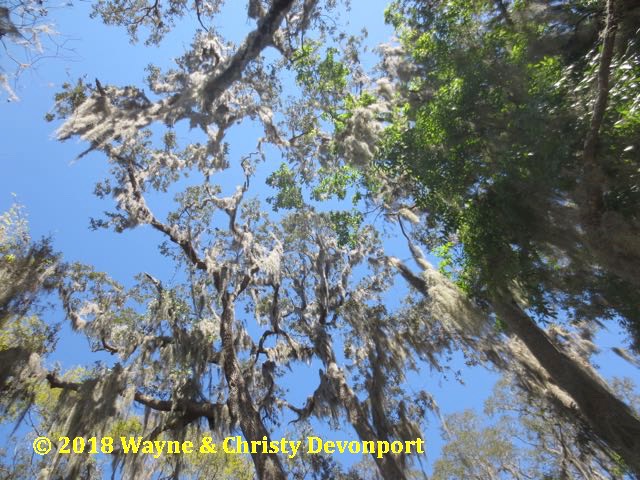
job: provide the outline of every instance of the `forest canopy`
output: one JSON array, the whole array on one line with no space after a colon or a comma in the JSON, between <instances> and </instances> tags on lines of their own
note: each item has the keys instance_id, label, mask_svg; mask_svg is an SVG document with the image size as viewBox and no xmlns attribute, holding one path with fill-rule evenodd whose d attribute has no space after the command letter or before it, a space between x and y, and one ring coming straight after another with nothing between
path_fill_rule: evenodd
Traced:
<instances>
[{"instance_id":1,"label":"forest canopy","mask_svg":"<svg viewBox=\"0 0 640 480\"><path fill-rule=\"evenodd\" d=\"M398 0L374 13L395 36L353 28L358 2L327 0L249 0L247 4L218 0L96 1L90 9L25 0L0 6L0 39L6 47L0 80L12 102L24 79L8 71L16 48L30 57L43 51L38 40L64 11L126 39L134 49L163 54L180 34L181 54L154 64L136 63L114 47L114 57L143 80L134 85L87 70L78 77L63 79L37 115L66 147L72 158L47 158L56 170L90 162L101 165L80 181L94 191L89 234L118 245L123 255L86 262L81 247L58 249L55 234L38 240L30 230L53 231L59 226L29 224L25 207L15 200L0 217L0 414L5 441L0 446L0 478L61 478L414 479L640 478L640 420L637 384L640 347L640 5L630 0ZM97 455L61 453L57 438L138 438L141 442L188 441L205 436L219 443L233 436L256 446L287 438L348 438L364 445L426 445L427 455L373 452L348 461L328 453L265 453L256 447L240 455L131 455L118 441ZM435 393L457 388L480 371L499 379L492 395L455 414ZM635 378L605 377L597 364L605 358L625 361ZM32 443L37 436L55 440L51 454L34 457ZM134 250L142 237L145 252L159 252L153 262ZM124 264L136 275L122 278L117 265ZM602 334L619 331L615 346Z\"/></svg>"}]
</instances>

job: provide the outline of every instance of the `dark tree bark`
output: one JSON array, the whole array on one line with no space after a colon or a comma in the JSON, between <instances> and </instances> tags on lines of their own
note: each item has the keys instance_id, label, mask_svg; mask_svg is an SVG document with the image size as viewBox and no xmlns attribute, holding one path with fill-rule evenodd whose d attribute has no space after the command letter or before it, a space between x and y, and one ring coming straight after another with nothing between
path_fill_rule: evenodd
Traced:
<instances>
[{"instance_id":1,"label":"dark tree bark","mask_svg":"<svg viewBox=\"0 0 640 480\"><path fill-rule=\"evenodd\" d=\"M607 0L605 23L602 33L602 45L597 73L596 96L588 132L584 143L582 157L582 177L577 197L586 237L586 244L598 262L609 272L630 283L640 289L640 240L640 232L639 225L615 212L607 210L604 203L607 179L603 162L598 156L598 145L609 98L611 66L615 51L616 37L619 25L621 6L625 7L621 0Z\"/></svg>"},{"instance_id":2,"label":"dark tree bark","mask_svg":"<svg viewBox=\"0 0 640 480\"><path fill-rule=\"evenodd\" d=\"M222 299L223 309L220 325L220 336L223 347L223 368L229 391L227 403L232 416L238 419L239 424L244 436L247 441L262 441L265 436L270 441L269 432L265 427L258 411L255 407L238 361L234 347L233 326L235 319L233 301L230 294L225 292ZM286 480L286 475L278 456L273 454L251 453L258 477L262 480Z\"/></svg>"},{"instance_id":3,"label":"dark tree bark","mask_svg":"<svg viewBox=\"0 0 640 480\"><path fill-rule=\"evenodd\" d=\"M508 294L504 294L500 297L494 299L493 306L497 314L514 334L523 342L557 385L568 393L576 404L581 415L596 435L612 450L621 456L625 463L634 473L636 477L640 477L640 418L623 402L614 395L602 380L582 367L573 359L556 347L542 329L522 310Z\"/></svg>"},{"instance_id":4,"label":"dark tree bark","mask_svg":"<svg viewBox=\"0 0 640 480\"><path fill-rule=\"evenodd\" d=\"M576 406L579 414L597 437L610 449L621 457L637 478L640 478L640 419L636 413L613 394L603 380L594 372L589 371L555 345L542 329L516 304L509 292L502 292L491 299L494 311L516 337L521 340L552 381L569 395ZM392 259L392 263L407 282L428 298L430 297L430 289L425 279L412 273L410 269L397 259ZM453 303L460 308L459 316L474 314L470 311L465 311L463 307L470 304L464 301L464 295L460 292L458 301ZM433 269L415 247L410 244L415 258L423 268ZM449 282L446 278L433 271L439 282ZM515 359L527 365L526 359ZM454 298L447 301L453 302Z\"/></svg>"},{"instance_id":5,"label":"dark tree bark","mask_svg":"<svg viewBox=\"0 0 640 480\"><path fill-rule=\"evenodd\" d=\"M335 373L331 379L339 393L342 404L344 406L349 421L354 428L361 441L371 441L375 442L382 439L374 430L369 421L365 410L356 395L347 383L342 372L338 370L337 364L334 369ZM399 466L395 456L387 454L379 458L377 455L371 454L380 472L385 479L400 480L406 479L403 469Z\"/></svg>"}]
</instances>

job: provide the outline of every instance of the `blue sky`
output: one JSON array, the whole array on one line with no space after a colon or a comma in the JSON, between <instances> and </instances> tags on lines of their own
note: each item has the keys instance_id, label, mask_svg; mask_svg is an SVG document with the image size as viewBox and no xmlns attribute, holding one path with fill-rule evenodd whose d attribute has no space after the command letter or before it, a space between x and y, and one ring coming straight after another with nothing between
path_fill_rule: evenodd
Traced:
<instances>
[{"instance_id":1,"label":"blue sky","mask_svg":"<svg viewBox=\"0 0 640 480\"><path fill-rule=\"evenodd\" d=\"M188 50L197 21L188 17L157 48L131 44L122 29L102 25L100 21L88 19L89 2L77 2L73 7L52 10L52 18L69 51L61 58L47 58L20 76L17 91L22 100L0 105L0 130L4 134L0 146L0 211L7 210L15 198L26 207L33 236L52 236L57 250L63 252L66 260L91 264L125 284L131 284L135 274L146 270L169 284L175 275L173 264L159 254L157 246L163 238L146 226L118 235L105 230L93 231L89 229L89 218L113 207L110 200L101 201L92 194L96 181L107 176L108 164L100 154L90 154L76 162L76 157L85 147L75 141L61 143L52 138L57 125L45 122L44 117L53 105L53 96L65 81L74 82L85 73L89 82L98 77L102 83L142 85L145 65L171 66L171 60ZM428 370L410 377L413 389L425 388L433 394L445 414L468 408L481 408L497 377L482 368L467 368L458 354L452 361L452 370L462 370L465 384L457 383L452 376L446 382L438 375L429 375ZM371 46L388 41L393 31L382 22L386 1L354 0L347 16L354 32L367 28ZM245 21L245 12L237 7L241 2L228 2L232 4L217 22L217 29L233 39L241 39L251 25ZM65 328L56 359L69 367L87 350L85 341ZM610 353L596 358L604 377L629 376L639 383L638 371ZM301 398L305 398L315 386L317 366L312 366L313 377L300 370L290 377L292 391L298 390ZM433 417L426 435L429 463L433 462L442 443L437 422ZM253 127L242 125L232 130L228 141L241 144ZM620 344L620 334L613 331L599 334L602 346L612 347ZM402 241L398 245L387 242L388 247L406 258L408 255ZM280 158L269 159L271 166L279 166ZM11 68L4 57L0 57L3 68ZM348 432L335 438L349 439Z\"/></svg>"}]
</instances>

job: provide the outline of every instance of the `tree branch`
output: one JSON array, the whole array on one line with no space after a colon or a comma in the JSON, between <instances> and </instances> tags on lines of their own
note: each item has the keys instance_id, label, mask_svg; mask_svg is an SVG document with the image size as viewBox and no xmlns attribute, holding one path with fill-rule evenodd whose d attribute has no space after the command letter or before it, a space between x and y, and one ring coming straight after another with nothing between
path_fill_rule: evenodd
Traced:
<instances>
[{"instance_id":1,"label":"tree branch","mask_svg":"<svg viewBox=\"0 0 640 480\"><path fill-rule=\"evenodd\" d=\"M598 77L597 96L592 115L590 130L585 141L583 156L585 163L595 162L595 151L599 133L604 116L608 100L609 88L609 78L610 70L614 49L615 39L617 31L617 14L615 0L607 0L606 9L606 21L603 33L603 42L598 71Z\"/></svg>"},{"instance_id":2,"label":"tree branch","mask_svg":"<svg viewBox=\"0 0 640 480\"><path fill-rule=\"evenodd\" d=\"M500 15L508 26L510 27L514 27L514 24L508 11L505 5L502 0L495 0L495 3L500 13Z\"/></svg>"},{"instance_id":3,"label":"tree branch","mask_svg":"<svg viewBox=\"0 0 640 480\"><path fill-rule=\"evenodd\" d=\"M257 28L248 35L242 45L238 50L231 58L222 72L208 80L205 85L204 91L207 103L211 103L235 81L239 79L248 63L256 58L261 52L265 48L273 43L273 36L279 27L284 16L294 3L294 0L275 0L263 18L258 21Z\"/></svg>"},{"instance_id":4,"label":"tree branch","mask_svg":"<svg viewBox=\"0 0 640 480\"><path fill-rule=\"evenodd\" d=\"M117 109L111 104L109 109L100 108L94 97L88 98L58 130L57 134L58 140L66 140L77 134L92 143L87 152L96 149L104 149L108 142L119 136L126 134L133 134L156 121L163 121L168 124L173 124L182 119L189 117L206 131L210 120L208 115L194 112L194 99L204 97L203 106L211 105L227 89L236 81L240 79L244 70L249 63L257 58L264 49L273 43L273 37L280 26L285 15L291 8L296 0L274 0L265 16L259 21L256 29L249 33L237 51L218 68L205 83L201 94L194 91L201 88L198 83L184 91L177 93L153 103L148 101L141 107L139 103L133 102L134 107L127 106ZM81 119L86 113L97 118L87 126Z\"/></svg>"},{"instance_id":5,"label":"tree branch","mask_svg":"<svg viewBox=\"0 0 640 480\"><path fill-rule=\"evenodd\" d=\"M607 0L605 26L603 32L603 40L597 78L597 96L592 115L589 131L585 140L583 151L583 166L585 174L587 214L592 222L594 218L601 209L602 205L602 188L601 173L596 156L597 145L600 131L606 110L610 88L609 81L610 69L614 51L615 39L617 31L617 21L616 0Z\"/></svg>"},{"instance_id":6,"label":"tree branch","mask_svg":"<svg viewBox=\"0 0 640 480\"><path fill-rule=\"evenodd\" d=\"M128 176L129 182L133 190L133 195L139 208L143 209L144 213L148 218L147 223L157 230L166 235L170 240L181 248L188 259L196 268L202 271L210 273L213 275L216 287L220 286L220 275L218 271L209 272L206 262L201 259L192 244L187 237L176 232L176 229L159 221L151 211L144 200L143 194L135 173L135 168L133 160L111 153L125 168ZM107 154L110 154L109 149L107 149Z\"/></svg>"},{"instance_id":7,"label":"tree branch","mask_svg":"<svg viewBox=\"0 0 640 480\"><path fill-rule=\"evenodd\" d=\"M220 408L224 408L224 404L207 402L198 402L190 400L185 400L178 403L168 400L163 400L157 399L143 393L136 391L134 395L134 401L157 411L169 412L177 410L183 411L189 416L194 418L205 417L209 419L215 419ZM81 382L72 382L60 379L55 373L51 372L45 376L51 388L57 388L74 391L79 391L83 383Z\"/></svg>"}]
</instances>

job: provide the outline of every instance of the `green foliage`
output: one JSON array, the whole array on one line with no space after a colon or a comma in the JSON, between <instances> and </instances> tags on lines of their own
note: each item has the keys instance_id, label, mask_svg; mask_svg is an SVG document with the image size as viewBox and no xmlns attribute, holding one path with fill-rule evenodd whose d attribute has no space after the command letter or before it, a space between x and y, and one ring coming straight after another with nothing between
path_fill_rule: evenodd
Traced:
<instances>
[{"instance_id":1,"label":"green foliage","mask_svg":"<svg viewBox=\"0 0 640 480\"><path fill-rule=\"evenodd\" d=\"M371 93L363 92L356 95L348 91L350 71L346 62L338 58L339 50L334 47L329 47L321 54L321 42L312 42L307 42L294 53L292 67L296 74L296 80L306 93L316 98L321 112L321 118L332 123L337 134L342 131L353 110L358 107L365 107L375 102L375 98Z\"/></svg>"},{"instance_id":2,"label":"green foliage","mask_svg":"<svg viewBox=\"0 0 640 480\"><path fill-rule=\"evenodd\" d=\"M68 82L63 83L62 90L54 95L55 104L53 112L48 112L45 116L45 120L50 122L56 119L64 119L69 117L87 98L91 93L93 89L89 84L85 82L83 78L79 78L75 85Z\"/></svg>"},{"instance_id":3,"label":"green foliage","mask_svg":"<svg viewBox=\"0 0 640 480\"><path fill-rule=\"evenodd\" d=\"M49 240L44 240L34 243L29 235L27 219L23 209L19 204L14 204L8 211L0 215L0 328L13 321L23 322L22 317L26 315L34 304L38 295L44 291L52 290L59 278L58 257L53 253Z\"/></svg>"},{"instance_id":4,"label":"green foliage","mask_svg":"<svg viewBox=\"0 0 640 480\"><path fill-rule=\"evenodd\" d=\"M203 454L195 451L193 454L186 456L185 472L188 478L222 478L230 480L252 480L254 477L254 468L249 455L231 454Z\"/></svg>"},{"instance_id":5,"label":"green foliage","mask_svg":"<svg viewBox=\"0 0 640 480\"><path fill-rule=\"evenodd\" d=\"M447 441L434 465L434 480L465 480L471 478L491 478L500 479L523 478L563 478L569 480L589 480L593 478L623 478L627 471L619 456L603 450L599 445L590 443L589 436L557 414L553 408L543 400L531 397L522 390L513 379L503 378L497 384L491 397L486 400L483 415L471 410L447 416L444 431Z\"/></svg>"},{"instance_id":6,"label":"green foliage","mask_svg":"<svg viewBox=\"0 0 640 480\"><path fill-rule=\"evenodd\" d=\"M355 247L358 242L359 229L364 219L362 213L356 210L349 211L333 211L329 213L330 222L337 235L338 241L338 245L342 247L347 246Z\"/></svg>"},{"instance_id":7,"label":"green foliage","mask_svg":"<svg viewBox=\"0 0 640 480\"><path fill-rule=\"evenodd\" d=\"M515 448L510 439L509 433L503 425L497 424L493 426L483 427L478 416L472 410L467 410L459 414L454 414L447 417L446 422L450 435L450 441L443 447L441 457L435 462L433 479L438 480L461 480L469 478L481 478L485 475L489 478L496 478L500 469L514 464L517 472L520 468L515 457Z\"/></svg>"},{"instance_id":8,"label":"green foliage","mask_svg":"<svg viewBox=\"0 0 640 480\"><path fill-rule=\"evenodd\" d=\"M307 42L294 52L292 61L294 70L296 71L296 80L301 86L319 91L326 94L336 94L342 91L347 85L347 76L349 72L346 66L341 62L336 59L338 52L337 48L331 47L327 49L323 59L319 52L321 42Z\"/></svg>"},{"instance_id":9,"label":"green foliage","mask_svg":"<svg viewBox=\"0 0 640 480\"><path fill-rule=\"evenodd\" d=\"M127 419L119 419L112 425L108 436L116 439L122 436L128 437L132 437L138 436L143 434L143 424L140 418L136 417L131 417Z\"/></svg>"},{"instance_id":10,"label":"green foliage","mask_svg":"<svg viewBox=\"0 0 640 480\"><path fill-rule=\"evenodd\" d=\"M288 164L282 163L280 167L269 176L266 181L267 185L277 189L277 193L275 197L269 197L268 202L272 204L275 211L282 209L297 209L303 206L302 190L299 184L296 180L295 172L289 168Z\"/></svg>"},{"instance_id":11,"label":"green foliage","mask_svg":"<svg viewBox=\"0 0 640 480\"><path fill-rule=\"evenodd\" d=\"M342 166L336 170L329 172L322 169L319 171L320 183L312 190L312 198L319 201L327 199L334 196L341 200L345 199L349 187L354 186L360 180L361 175L357 169L349 166Z\"/></svg>"},{"instance_id":12,"label":"green foliage","mask_svg":"<svg viewBox=\"0 0 640 480\"><path fill-rule=\"evenodd\" d=\"M31 315L32 316L19 317L0 330L0 351L8 350L10 348L19 346L31 352L42 352L46 351L50 343L53 330L37 316Z\"/></svg>"},{"instance_id":13,"label":"green foliage","mask_svg":"<svg viewBox=\"0 0 640 480\"><path fill-rule=\"evenodd\" d=\"M607 118L607 125L606 148L608 161L607 170L609 178L615 179L610 188L605 194L604 202L607 209L613 211L621 213L626 219L631 220L637 217L638 207L640 203L640 169L638 165L640 146L640 95L636 94L640 83L640 61L635 57L618 59L613 66L610 95L610 100L612 108Z\"/></svg>"},{"instance_id":14,"label":"green foliage","mask_svg":"<svg viewBox=\"0 0 640 480\"><path fill-rule=\"evenodd\" d=\"M345 94L343 103L338 103L342 110L342 113L333 115L331 117L333 121L336 134L341 133L345 127L347 121L352 117L354 109L361 107L366 107L375 103L376 99L371 93L365 91L359 95L355 95L351 93Z\"/></svg>"},{"instance_id":15,"label":"green foliage","mask_svg":"<svg viewBox=\"0 0 640 480\"><path fill-rule=\"evenodd\" d=\"M409 99L383 135L376 164L390 175L407 174L411 182L406 191L428 215L428 225L446 257L441 268L455 273L455 280L468 294L484 298L506 285L516 287L534 312L548 317L561 308L579 309L584 316L605 318L620 314L633 331L636 317L629 307L640 301L632 286L601 272L602 261L585 256L585 247L579 247L582 228L578 226L574 206L581 201L582 148L590 124L598 59L598 5L593 2L563 1L565 15L543 14L528 2L507 3L504 14L490 1L439 1L427 3L398 0L386 10L386 20L394 25L415 73L401 85ZM600 137L599 160L604 170L604 215L622 215L631 223L636 222L640 204L638 149L640 145L638 52L635 39L620 47L612 65L610 100ZM453 237L460 255L448 255ZM606 295L609 305L598 304L597 295ZM612 282L621 287L613 293Z\"/></svg>"},{"instance_id":16,"label":"green foliage","mask_svg":"<svg viewBox=\"0 0 640 480\"><path fill-rule=\"evenodd\" d=\"M433 252L437 257L441 259L438 268L441 273L451 278L450 269L454 263L455 259L454 258L453 251L455 246L454 242L447 242L435 248Z\"/></svg>"}]
</instances>

